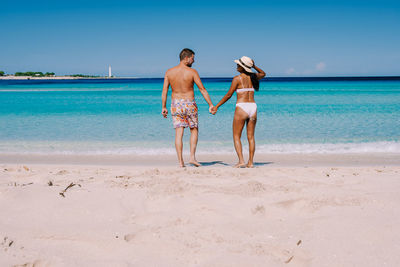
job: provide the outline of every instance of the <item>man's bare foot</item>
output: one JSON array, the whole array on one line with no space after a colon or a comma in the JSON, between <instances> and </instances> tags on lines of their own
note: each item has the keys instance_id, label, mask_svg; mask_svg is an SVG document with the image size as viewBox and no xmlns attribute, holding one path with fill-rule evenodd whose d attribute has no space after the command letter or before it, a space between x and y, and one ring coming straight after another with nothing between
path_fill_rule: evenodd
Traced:
<instances>
[{"instance_id":1,"label":"man's bare foot","mask_svg":"<svg viewBox=\"0 0 400 267\"><path fill-rule=\"evenodd\" d=\"M189 163L195 166L196 167L198 167L202 165L196 160L190 160Z\"/></svg>"},{"instance_id":2,"label":"man's bare foot","mask_svg":"<svg viewBox=\"0 0 400 267\"><path fill-rule=\"evenodd\" d=\"M234 167L235 168L245 168L246 166L246 165L243 161L242 163L241 162L237 163Z\"/></svg>"},{"instance_id":3,"label":"man's bare foot","mask_svg":"<svg viewBox=\"0 0 400 267\"><path fill-rule=\"evenodd\" d=\"M183 168L186 167L184 163L185 162L180 162L179 165L179 167Z\"/></svg>"},{"instance_id":4,"label":"man's bare foot","mask_svg":"<svg viewBox=\"0 0 400 267\"><path fill-rule=\"evenodd\" d=\"M247 168L254 168L254 164L249 162L247 165Z\"/></svg>"}]
</instances>

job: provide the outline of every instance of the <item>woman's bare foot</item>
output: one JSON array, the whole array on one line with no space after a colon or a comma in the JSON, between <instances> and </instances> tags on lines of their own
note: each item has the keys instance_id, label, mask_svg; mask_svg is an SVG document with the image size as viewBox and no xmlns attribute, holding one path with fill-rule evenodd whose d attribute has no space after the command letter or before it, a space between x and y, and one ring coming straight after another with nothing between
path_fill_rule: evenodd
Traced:
<instances>
[{"instance_id":1,"label":"woman's bare foot","mask_svg":"<svg viewBox=\"0 0 400 267\"><path fill-rule=\"evenodd\" d=\"M247 165L247 168L254 168L254 164L251 162L250 164L250 161Z\"/></svg>"},{"instance_id":2,"label":"woman's bare foot","mask_svg":"<svg viewBox=\"0 0 400 267\"><path fill-rule=\"evenodd\" d=\"M196 167L202 166L201 165L198 161L194 159L195 160L191 160L188 162Z\"/></svg>"},{"instance_id":3,"label":"woman's bare foot","mask_svg":"<svg viewBox=\"0 0 400 267\"><path fill-rule=\"evenodd\" d=\"M179 163L179 167L183 168L186 167L183 161Z\"/></svg>"},{"instance_id":4,"label":"woman's bare foot","mask_svg":"<svg viewBox=\"0 0 400 267\"><path fill-rule=\"evenodd\" d=\"M239 162L233 167L236 168L245 168L246 166L247 165L243 162Z\"/></svg>"}]
</instances>

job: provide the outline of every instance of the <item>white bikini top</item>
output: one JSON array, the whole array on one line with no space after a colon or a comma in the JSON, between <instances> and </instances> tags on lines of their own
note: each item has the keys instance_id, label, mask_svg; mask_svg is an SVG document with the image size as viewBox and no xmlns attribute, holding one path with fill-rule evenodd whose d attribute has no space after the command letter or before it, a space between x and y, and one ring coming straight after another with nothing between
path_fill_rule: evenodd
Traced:
<instances>
[{"instance_id":1,"label":"white bikini top","mask_svg":"<svg viewBox=\"0 0 400 267\"><path fill-rule=\"evenodd\" d=\"M254 92L254 88L241 88L236 90L237 93L244 92ZM239 76L240 80L242 85L242 87L244 87L242 79L240 75Z\"/></svg>"},{"instance_id":2,"label":"white bikini top","mask_svg":"<svg viewBox=\"0 0 400 267\"><path fill-rule=\"evenodd\" d=\"M237 93L244 92L248 92L246 91L253 92L254 92L254 88L240 88L242 89L237 89L236 91Z\"/></svg>"}]
</instances>

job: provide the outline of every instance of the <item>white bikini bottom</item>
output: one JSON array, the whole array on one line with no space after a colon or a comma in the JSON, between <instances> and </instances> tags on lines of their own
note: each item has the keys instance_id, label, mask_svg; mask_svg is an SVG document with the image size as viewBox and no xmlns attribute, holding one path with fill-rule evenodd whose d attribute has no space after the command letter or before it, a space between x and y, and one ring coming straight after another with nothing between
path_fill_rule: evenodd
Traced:
<instances>
[{"instance_id":1,"label":"white bikini bottom","mask_svg":"<svg viewBox=\"0 0 400 267\"><path fill-rule=\"evenodd\" d=\"M257 111L257 107L256 103L252 102L244 102L246 103L241 102L243 103L238 103L237 102L236 107L239 107L247 113L249 118L253 117L256 113Z\"/></svg>"}]
</instances>

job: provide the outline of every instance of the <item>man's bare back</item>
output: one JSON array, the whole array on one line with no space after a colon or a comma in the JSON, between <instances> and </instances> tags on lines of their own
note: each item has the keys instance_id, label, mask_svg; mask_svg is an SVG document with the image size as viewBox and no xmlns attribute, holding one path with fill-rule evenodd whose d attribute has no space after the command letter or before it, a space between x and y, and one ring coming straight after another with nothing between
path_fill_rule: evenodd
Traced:
<instances>
[{"instance_id":1,"label":"man's bare back","mask_svg":"<svg viewBox=\"0 0 400 267\"><path fill-rule=\"evenodd\" d=\"M171 97L179 99L185 99L194 100L194 78L196 74L196 71L189 67L184 65L179 65L170 69L166 72L172 91Z\"/></svg>"}]
</instances>

